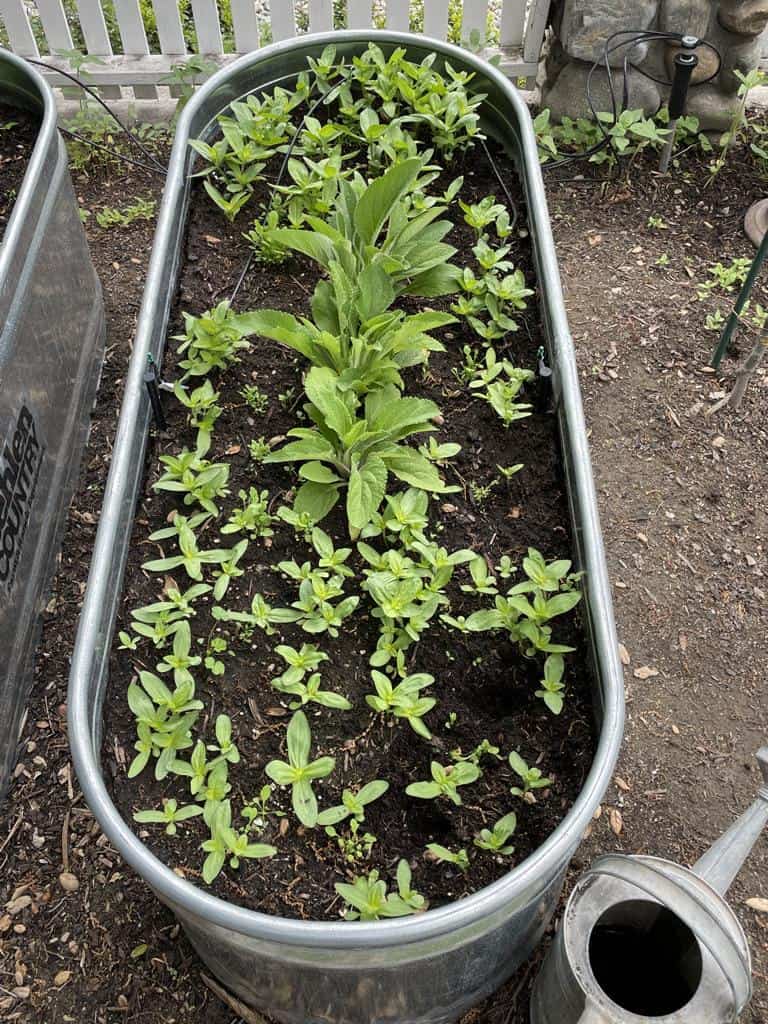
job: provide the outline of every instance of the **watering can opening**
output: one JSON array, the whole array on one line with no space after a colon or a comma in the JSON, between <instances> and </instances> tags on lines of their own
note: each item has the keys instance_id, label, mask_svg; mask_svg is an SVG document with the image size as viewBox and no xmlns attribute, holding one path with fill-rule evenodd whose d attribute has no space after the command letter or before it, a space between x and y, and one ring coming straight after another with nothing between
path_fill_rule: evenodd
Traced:
<instances>
[{"instance_id":1,"label":"watering can opening","mask_svg":"<svg viewBox=\"0 0 768 1024\"><path fill-rule=\"evenodd\" d=\"M659 903L648 899L630 899L611 905L596 921L589 938L588 957L594 978L607 997L624 1011L643 1017L655 1018L668 1016L682 1009L695 996L702 978L703 963L701 949L694 933L673 911Z\"/></svg>"}]
</instances>

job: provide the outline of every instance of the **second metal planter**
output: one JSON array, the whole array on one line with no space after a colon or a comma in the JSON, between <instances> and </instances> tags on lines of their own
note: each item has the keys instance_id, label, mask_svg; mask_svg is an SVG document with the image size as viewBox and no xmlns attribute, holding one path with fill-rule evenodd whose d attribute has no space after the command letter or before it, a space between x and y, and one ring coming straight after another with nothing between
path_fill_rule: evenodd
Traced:
<instances>
[{"instance_id":1,"label":"second metal planter","mask_svg":"<svg viewBox=\"0 0 768 1024\"><path fill-rule=\"evenodd\" d=\"M18 736L31 680L33 654L68 505L76 482L80 454L84 446L104 350L104 315L100 284L92 265L69 173L65 148L56 126L56 103L49 85L22 60L0 49L0 102L40 117L39 133L0 246L0 795L2 799L16 754Z\"/></svg>"},{"instance_id":2,"label":"second metal planter","mask_svg":"<svg viewBox=\"0 0 768 1024\"><path fill-rule=\"evenodd\" d=\"M183 112L179 122L147 282L72 667L69 707L70 737L75 765L86 800L116 849L177 915L198 953L223 984L248 1003L286 1024L446 1024L498 987L527 956L540 939L558 901L565 870L610 779L621 740L623 724L623 685L573 349L566 320L534 136L526 107L510 82L485 62L449 44L398 33L346 32L295 39L246 56L212 78ZM485 129L502 142L518 166L526 196L551 361L578 562L585 571L585 612L594 682L594 706L600 729L597 754L580 796L562 823L539 849L500 880L468 898L412 918L369 923L309 922L268 916L227 903L190 884L153 856L115 809L105 785L100 764L101 708L107 685L108 659L136 501L141 489L149 415L142 379L149 353L160 362L182 249L193 158L188 139L212 134L214 117L233 100L251 91L289 82L331 42L345 58L361 52L372 39L387 52L402 45L417 62L436 50L440 60L474 73L477 88L488 95L484 107Z\"/></svg>"}]
</instances>

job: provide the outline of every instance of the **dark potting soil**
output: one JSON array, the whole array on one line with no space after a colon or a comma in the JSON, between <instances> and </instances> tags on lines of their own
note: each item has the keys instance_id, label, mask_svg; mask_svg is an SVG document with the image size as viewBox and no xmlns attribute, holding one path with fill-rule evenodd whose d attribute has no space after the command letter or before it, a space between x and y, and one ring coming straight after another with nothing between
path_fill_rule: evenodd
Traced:
<instances>
[{"instance_id":1,"label":"dark potting soil","mask_svg":"<svg viewBox=\"0 0 768 1024\"><path fill-rule=\"evenodd\" d=\"M566 660L567 696L563 714L554 717L536 696L542 662L526 660L498 634L457 634L436 620L421 642L409 651L409 671L429 671L436 680L428 692L440 702L426 719L434 737L430 743L416 736L404 721L389 722L369 709L363 695L372 692L368 662L379 632L364 593L358 610L345 622L338 639L310 636L293 624L268 637L257 628L247 643L231 627L210 618L210 594L201 600L190 626L203 654L208 637L224 632L231 645L223 678L196 671L197 695L206 705L194 734L211 743L216 715L229 714L242 761L229 772L234 822L245 825L239 810L268 780L263 769L271 758L284 758L289 699L268 684L284 667L273 649L279 643L315 642L330 658L322 667L323 685L344 694L354 705L347 713L306 705L312 731L312 757L329 754L337 759L334 773L314 785L321 809L339 803L342 791L378 778L390 781L388 793L368 807L362 830L378 837L369 859L350 866L322 828L304 829L290 810L290 790L275 788L271 805L287 815L270 817L265 831L251 840L274 843L279 853L267 861L242 860L238 870L226 866L210 888L219 897L264 912L304 919L337 917L343 909L333 884L377 868L392 888L397 860L405 857L412 865L414 887L435 906L466 896L499 878L545 841L575 801L592 761L595 741L585 637L576 614L556 620L555 638L577 648ZM438 440L460 442L463 450L444 469L446 480L462 489L430 502L431 532L449 551L470 546L494 564L505 554L518 566L530 546L550 558L571 556L572 546L555 418L542 402L533 415L505 429L492 409L456 381L464 344L480 348L473 333L459 322L440 333L448 351L432 356L428 371L408 370L407 391L437 401L445 418ZM224 519L239 504L238 491L253 486L269 489L272 511L288 501L294 474L284 467L258 465L249 459L248 442L255 437L280 438L300 421L302 363L277 343L256 339L239 363L214 380L224 411L215 425L210 460L230 460L230 497L218 503ZM242 236L256 203L229 226L198 187L193 193L180 282L169 334L182 332L182 311L200 314L231 294L250 251ZM127 705L126 691L138 668L154 669L153 651L144 646L136 656L114 646L105 712L103 759L115 804L129 823L135 810L160 807L163 797L189 803L185 780L171 776L158 783L150 767L134 780L126 778L135 739L134 718ZM157 600L164 578L141 570L142 562L160 556L160 547L146 538L182 505L151 487L162 471L157 456L195 445L195 432L187 427L183 407L168 400L168 433L154 438L149 455L146 484L137 510L119 628L130 629L130 610ZM252 541L242 563L247 573L231 582L222 605L245 610L257 592L272 606L287 605L297 597L296 586L273 569L281 559L313 560L314 554L287 524L276 521L272 539ZM238 310L271 307L306 315L318 272L310 262L298 257L276 268L252 265L236 300ZM429 778L430 761L450 764L450 751L469 752L485 738L500 748L505 759L483 758L483 778L463 790L464 806L406 797L408 783ZM201 842L209 836L201 818L193 818L168 838L161 826L133 826L152 851L182 876L203 886ZM517 365L534 368L542 335L538 292L519 319L520 330L495 347ZM463 200L501 193L498 182L479 150L452 163L450 178L464 174ZM555 781L532 805L509 795L517 781L505 758L514 749ZM498 857L473 847L473 836L513 809L519 818L512 857ZM528 286L536 287L521 193L513 166L498 152L496 158L521 210L510 257L525 270ZM460 591L469 574L460 568L448 589L452 615L464 615L493 601ZM473 864L468 874L424 856L427 843L468 851ZM448 240L457 246L456 264L472 264L473 232L460 219ZM343 513L337 509L321 524L339 547L349 545ZM255 415L239 393L245 384L258 386L270 399L263 415ZM509 482L497 482L485 500L473 495L471 484L485 486L500 477L498 466L526 464ZM199 535L201 548L229 545L211 522ZM162 376L179 377L174 343L169 341ZM349 564L357 571L344 594L359 592L361 561L355 553ZM179 569L172 576L183 589L191 583ZM448 309L451 298L431 300L433 308ZM415 310L427 303L405 300Z\"/></svg>"},{"instance_id":2,"label":"dark potting soil","mask_svg":"<svg viewBox=\"0 0 768 1024\"><path fill-rule=\"evenodd\" d=\"M27 112L0 103L0 242L11 214L32 153L39 129L39 119Z\"/></svg>"}]
</instances>

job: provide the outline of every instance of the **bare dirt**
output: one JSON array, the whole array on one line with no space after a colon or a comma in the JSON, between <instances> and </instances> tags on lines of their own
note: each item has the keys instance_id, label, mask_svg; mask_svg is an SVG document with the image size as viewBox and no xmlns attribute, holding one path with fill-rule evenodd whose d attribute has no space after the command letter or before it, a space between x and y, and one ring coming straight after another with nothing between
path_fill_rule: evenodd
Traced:
<instances>
[{"instance_id":1,"label":"bare dirt","mask_svg":"<svg viewBox=\"0 0 768 1024\"><path fill-rule=\"evenodd\" d=\"M743 211L764 192L764 183L740 152L709 188L704 165L689 165L688 175L659 180L646 168L636 167L631 185L572 180L549 184L550 205L582 381L620 637L625 649L628 708L627 736L615 780L569 874L569 886L595 855L608 850L650 853L692 863L753 798L759 783L751 756L768 735L765 663L766 611L767 373L757 375L738 414L705 415L724 390L736 361L724 363L722 378L705 370L716 336L703 330L704 317L718 302L697 300L695 287L711 264L753 252L740 230ZM82 801L67 753L65 716L66 684L75 618L81 600L150 242L149 225L103 231L90 221L87 229L108 302L109 348L92 434L43 631L35 682L16 778L0 819L0 1019L45 1024L92 1021L96 1024L228 1024L238 1018L202 984L199 964L172 918L111 850ZM742 1021L758 1024L768 1021L768 916L746 907L745 899L768 896L768 845L762 838L730 895L751 942L755 995ZM524 1024L530 986L546 944L507 986L466 1018L464 1024ZM86 207L159 192L141 176L94 173L76 184ZM662 217L668 229L648 228L650 214ZM670 258L666 269L654 265L663 252Z\"/></svg>"}]
</instances>

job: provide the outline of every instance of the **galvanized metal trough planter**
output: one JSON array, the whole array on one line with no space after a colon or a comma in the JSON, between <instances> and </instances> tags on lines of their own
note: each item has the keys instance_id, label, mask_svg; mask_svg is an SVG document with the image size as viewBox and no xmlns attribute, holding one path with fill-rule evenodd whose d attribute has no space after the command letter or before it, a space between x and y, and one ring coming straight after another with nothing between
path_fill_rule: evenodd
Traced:
<instances>
[{"instance_id":1,"label":"galvanized metal trough planter","mask_svg":"<svg viewBox=\"0 0 768 1024\"><path fill-rule=\"evenodd\" d=\"M212 78L197 94L180 117L154 246L72 666L69 703L70 738L75 766L86 800L117 850L175 913L201 957L226 988L280 1022L343 1024L445 1024L498 987L537 945L556 906L566 868L611 777L623 731L623 683L572 343L568 330L534 136L528 111L510 81L482 60L451 45L416 36L387 32L341 32L279 43L241 59ZM213 118L236 97L290 80L331 42L346 57L362 51L373 39L387 52L402 45L416 61L435 51L454 66L474 72L478 89L487 94L484 128L504 144L518 166L526 195L551 362L578 563L586 571L584 614L588 634L599 739L596 756L580 796L562 823L539 849L500 880L472 896L411 918L374 922L308 922L265 915L227 903L184 880L153 856L115 809L105 785L100 764L101 708L106 690L109 653L136 501L141 488L150 412L142 378L150 355L160 362L182 251L193 158L188 139L213 134Z\"/></svg>"},{"instance_id":2,"label":"galvanized metal trough planter","mask_svg":"<svg viewBox=\"0 0 768 1024\"><path fill-rule=\"evenodd\" d=\"M76 480L104 352L104 315L100 284L92 265L69 174L65 147L56 127L56 102L50 87L25 62L0 49L0 103L40 116L40 130L0 246L0 800L4 795L16 754L18 735L32 678L33 655L68 506Z\"/></svg>"}]
</instances>

